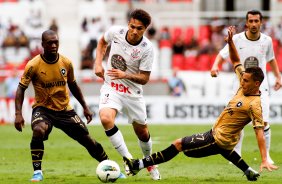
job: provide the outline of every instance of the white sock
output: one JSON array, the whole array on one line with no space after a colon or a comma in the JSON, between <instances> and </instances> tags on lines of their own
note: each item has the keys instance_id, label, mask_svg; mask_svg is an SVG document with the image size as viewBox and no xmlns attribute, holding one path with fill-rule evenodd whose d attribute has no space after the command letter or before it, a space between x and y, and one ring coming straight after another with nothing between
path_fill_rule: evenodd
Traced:
<instances>
[{"instance_id":1,"label":"white sock","mask_svg":"<svg viewBox=\"0 0 282 184\"><path fill-rule=\"evenodd\" d=\"M240 136L240 138L237 144L234 148L235 151L241 156L242 145L243 141L244 134L244 130L242 130Z\"/></svg>"},{"instance_id":2,"label":"white sock","mask_svg":"<svg viewBox=\"0 0 282 184\"><path fill-rule=\"evenodd\" d=\"M36 170L35 169L34 174L41 173L43 176L43 174L42 170Z\"/></svg>"},{"instance_id":3,"label":"white sock","mask_svg":"<svg viewBox=\"0 0 282 184\"><path fill-rule=\"evenodd\" d=\"M138 139L138 142L144 156L148 156L152 154L152 141L151 136L147 142L144 142Z\"/></svg>"},{"instance_id":4,"label":"white sock","mask_svg":"<svg viewBox=\"0 0 282 184\"><path fill-rule=\"evenodd\" d=\"M271 130L269 125L268 123L266 127L265 125L264 132L265 139L266 145L266 149L268 154L269 154L271 141Z\"/></svg>"},{"instance_id":5,"label":"white sock","mask_svg":"<svg viewBox=\"0 0 282 184\"><path fill-rule=\"evenodd\" d=\"M142 159L139 159L139 169L143 169L144 168L144 164Z\"/></svg>"},{"instance_id":6,"label":"white sock","mask_svg":"<svg viewBox=\"0 0 282 184\"><path fill-rule=\"evenodd\" d=\"M112 144L119 153L119 154L123 156L123 157L132 158L132 156L129 152L124 140L122 133L118 130L114 135L110 136L109 137L110 140Z\"/></svg>"}]
</instances>

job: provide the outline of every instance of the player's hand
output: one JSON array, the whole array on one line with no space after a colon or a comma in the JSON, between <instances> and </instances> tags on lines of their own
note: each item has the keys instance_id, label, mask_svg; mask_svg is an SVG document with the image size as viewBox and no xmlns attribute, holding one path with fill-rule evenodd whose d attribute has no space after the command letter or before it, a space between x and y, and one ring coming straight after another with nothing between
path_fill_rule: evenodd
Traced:
<instances>
[{"instance_id":1,"label":"player's hand","mask_svg":"<svg viewBox=\"0 0 282 184\"><path fill-rule=\"evenodd\" d=\"M22 114L16 114L14 125L16 129L20 132L22 132L22 128L24 127L24 120Z\"/></svg>"},{"instance_id":2,"label":"player's hand","mask_svg":"<svg viewBox=\"0 0 282 184\"><path fill-rule=\"evenodd\" d=\"M276 91L280 89L282 87L281 80L280 78L276 78L276 81L274 87L275 92Z\"/></svg>"},{"instance_id":3,"label":"player's hand","mask_svg":"<svg viewBox=\"0 0 282 184\"><path fill-rule=\"evenodd\" d=\"M104 81L104 68L103 67L99 65L95 65L94 71L96 76L97 76L103 79Z\"/></svg>"},{"instance_id":4,"label":"player's hand","mask_svg":"<svg viewBox=\"0 0 282 184\"><path fill-rule=\"evenodd\" d=\"M92 120L93 113L88 109L90 108L85 108L84 111L84 116L85 116L87 120L87 124L89 124Z\"/></svg>"},{"instance_id":5,"label":"player's hand","mask_svg":"<svg viewBox=\"0 0 282 184\"><path fill-rule=\"evenodd\" d=\"M235 31L235 26L229 26L228 29L228 35L229 36L225 37L225 41L228 43L230 43L232 40L234 33L235 35L236 29Z\"/></svg>"},{"instance_id":6,"label":"player's hand","mask_svg":"<svg viewBox=\"0 0 282 184\"><path fill-rule=\"evenodd\" d=\"M260 172L264 171L263 170L263 168L265 168L269 171L277 170L279 167L271 164L269 162L265 161L261 163L260 168Z\"/></svg>"},{"instance_id":7,"label":"player's hand","mask_svg":"<svg viewBox=\"0 0 282 184\"><path fill-rule=\"evenodd\" d=\"M217 77L219 73L219 70L217 66L213 66L210 71L211 76L213 77Z\"/></svg>"},{"instance_id":8,"label":"player's hand","mask_svg":"<svg viewBox=\"0 0 282 184\"><path fill-rule=\"evenodd\" d=\"M112 70L108 70L107 73L108 76L111 77L112 80L118 79L122 79L125 78L126 74L126 73L118 69L110 69Z\"/></svg>"}]
</instances>

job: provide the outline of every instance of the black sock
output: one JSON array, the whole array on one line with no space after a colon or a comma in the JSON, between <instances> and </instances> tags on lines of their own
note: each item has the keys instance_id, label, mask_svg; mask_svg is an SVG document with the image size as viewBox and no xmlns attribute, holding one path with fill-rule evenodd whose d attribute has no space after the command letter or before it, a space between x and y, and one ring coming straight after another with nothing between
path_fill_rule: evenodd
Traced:
<instances>
[{"instance_id":1,"label":"black sock","mask_svg":"<svg viewBox=\"0 0 282 184\"><path fill-rule=\"evenodd\" d=\"M153 153L153 154L142 159L143 163L145 168L149 166L156 165L161 163L166 162L170 160L176 156L179 152L173 144L166 148L166 149L159 152Z\"/></svg>"},{"instance_id":2,"label":"black sock","mask_svg":"<svg viewBox=\"0 0 282 184\"><path fill-rule=\"evenodd\" d=\"M39 140L32 139L31 143L30 144L31 154L33 167L34 171L37 170L41 170L42 158L43 158L44 150L44 146L43 141Z\"/></svg>"},{"instance_id":3,"label":"black sock","mask_svg":"<svg viewBox=\"0 0 282 184\"><path fill-rule=\"evenodd\" d=\"M230 161L236 166L244 172L250 167L247 164L238 153L234 150L230 151L231 150L226 150L222 152L221 155L225 158Z\"/></svg>"}]
</instances>

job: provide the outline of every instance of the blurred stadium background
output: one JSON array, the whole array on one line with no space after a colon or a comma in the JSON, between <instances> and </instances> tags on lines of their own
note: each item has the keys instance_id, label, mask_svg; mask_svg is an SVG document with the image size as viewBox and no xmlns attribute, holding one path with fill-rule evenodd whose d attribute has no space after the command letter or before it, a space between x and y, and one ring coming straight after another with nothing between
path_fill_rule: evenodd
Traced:
<instances>
[{"instance_id":1,"label":"blurred stadium background","mask_svg":"<svg viewBox=\"0 0 282 184\"><path fill-rule=\"evenodd\" d=\"M146 34L154 44L156 56L150 82L144 88L144 92L147 102L149 121L153 123L212 123L227 102L232 92L234 74L228 62L222 64L219 78L211 78L209 71L219 50L225 45L223 39L228 25L236 25L238 32L244 31L245 17L246 11L253 9L261 10L264 16L262 32L272 37L275 55L280 69L282 71L282 0L131 0L62 0L58 1L52 0L0 0L0 123L12 123L14 118L14 100L8 96L7 89L18 83L7 80L13 76L20 77L25 65L29 59L41 52L41 33L45 30L51 28L58 31L60 39L60 47L59 52L70 58L74 64L76 76L90 106L94 113L94 123L99 123L98 114L98 95L102 81L95 77L92 70L97 40L111 25L126 25L128 12L135 8L142 8L152 14L153 22ZM276 92L271 89L271 123L282 123L282 90ZM172 77L174 69L178 70L177 74L184 82L186 89L180 97L172 96L169 91L168 80ZM31 87L27 90L24 110L25 120L30 119L33 91ZM79 104L74 99L72 102L78 113L82 114ZM271 87L274 83L272 72L268 72L269 80ZM127 121L124 117L120 116L118 121L122 123Z\"/></svg>"}]
</instances>

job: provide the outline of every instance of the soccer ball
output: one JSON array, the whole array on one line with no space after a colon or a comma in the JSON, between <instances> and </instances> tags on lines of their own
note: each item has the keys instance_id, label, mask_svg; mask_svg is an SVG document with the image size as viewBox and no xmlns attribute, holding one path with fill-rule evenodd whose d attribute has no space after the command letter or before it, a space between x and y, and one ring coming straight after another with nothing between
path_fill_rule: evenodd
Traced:
<instances>
[{"instance_id":1,"label":"soccer ball","mask_svg":"<svg viewBox=\"0 0 282 184\"><path fill-rule=\"evenodd\" d=\"M114 182L117 180L120 175L120 168L118 164L114 161L110 160L105 160L101 162L100 162L97 167L96 169L96 173L99 180L103 182L103 183Z\"/></svg>"}]
</instances>

